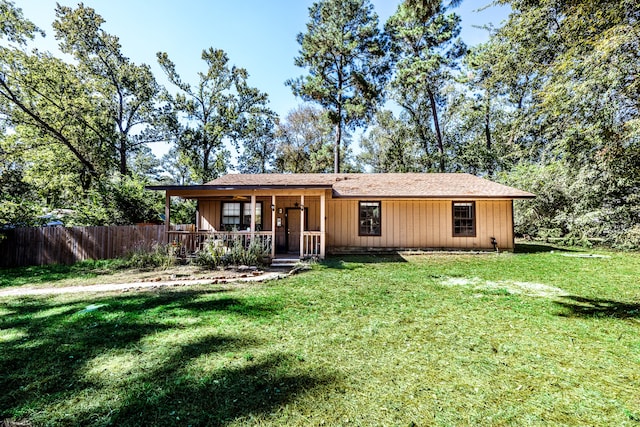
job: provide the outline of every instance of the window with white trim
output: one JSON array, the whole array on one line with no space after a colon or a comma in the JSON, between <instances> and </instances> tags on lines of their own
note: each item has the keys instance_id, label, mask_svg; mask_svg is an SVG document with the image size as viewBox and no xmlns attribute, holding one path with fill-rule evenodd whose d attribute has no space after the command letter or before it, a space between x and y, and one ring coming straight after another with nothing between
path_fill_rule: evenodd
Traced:
<instances>
[{"instance_id":1,"label":"window with white trim","mask_svg":"<svg viewBox=\"0 0 640 427\"><path fill-rule=\"evenodd\" d=\"M221 220L222 228L226 230L230 230L234 229L241 230L245 230L249 228L251 223L251 202L222 202L222 216ZM256 202L255 220L256 226L256 230L262 230L262 202Z\"/></svg>"}]
</instances>

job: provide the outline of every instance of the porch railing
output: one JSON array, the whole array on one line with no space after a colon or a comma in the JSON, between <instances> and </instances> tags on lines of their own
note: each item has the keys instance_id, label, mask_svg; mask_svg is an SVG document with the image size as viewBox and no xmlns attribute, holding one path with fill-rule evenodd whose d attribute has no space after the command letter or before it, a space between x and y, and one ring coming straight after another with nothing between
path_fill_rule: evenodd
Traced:
<instances>
[{"instance_id":1,"label":"porch railing","mask_svg":"<svg viewBox=\"0 0 640 427\"><path fill-rule=\"evenodd\" d=\"M236 245L240 245L245 248L249 247L251 243L258 244L268 253L272 253L272 248L273 240L271 231L263 231L251 233L246 231L237 231L233 232L219 231L192 231L172 230L168 232L168 242L175 247L178 255L183 256L189 256L204 248L207 242L211 242L218 246L230 248ZM314 258L321 257L321 242L322 232L318 231L303 231L303 245L302 258Z\"/></svg>"},{"instance_id":2,"label":"porch railing","mask_svg":"<svg viewBox=\"0 0 640 427\"><path fill-rule=\"evenodd\" d=\"M303 231L303 258L315 257L319 257L321 254L321 237L322 233L319 231Z\"/></svg>"},{"instance_id":3,"label":"porch railing","mask_svg":"<svg viewBox=\"0 0 640 427\"><path fill-rule=\"evenodd\" d=\"M258 244L263 248L265 252L271 253L272 235L272 231L264 231L251 233L244 231L240 232L202 231L181 231L173 230L168 232L168 240L170 244L176 247L176 252L182 256L189 256L202 249L208 241L220 246L230 248L236 245L240 245L245 248L249 247L251 243Z\"/></svg>"}]
</instances>

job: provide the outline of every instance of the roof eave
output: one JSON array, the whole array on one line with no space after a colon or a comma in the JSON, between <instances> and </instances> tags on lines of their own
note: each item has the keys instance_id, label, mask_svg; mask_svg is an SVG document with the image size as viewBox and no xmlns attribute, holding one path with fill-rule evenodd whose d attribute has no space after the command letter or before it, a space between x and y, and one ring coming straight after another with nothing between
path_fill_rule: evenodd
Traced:
<instances>
[{"instance_id":1,"label":"roof eave","mask_svg":"<svg viewBox=\"0 0 640 427\"><path fill-rule=\"evenodd\" d=\"M145 189L153 191L214 191L246 190L266 190L297 189L331 189L332 185L321 184L305 185L289 185L285 184L281 185L234 185L230 186L210 185L203 185L173 186L145 186Z\"/></svg>"},{"instance_id":2,"label":"roof eave","mask_svg":"<svg viewBox=\"0 0 640 427\"><path fill-rule=\"evenodd\" d=\"M348 199L417 199L431 199L450 200L454 199L459 200L468 199L483 199L504 200L527 199L532 199L537 196L532 194L528 195L387 195L365 194L356 194L342 195L333 191L333 198Z\"/></svg>"}]
</instances>

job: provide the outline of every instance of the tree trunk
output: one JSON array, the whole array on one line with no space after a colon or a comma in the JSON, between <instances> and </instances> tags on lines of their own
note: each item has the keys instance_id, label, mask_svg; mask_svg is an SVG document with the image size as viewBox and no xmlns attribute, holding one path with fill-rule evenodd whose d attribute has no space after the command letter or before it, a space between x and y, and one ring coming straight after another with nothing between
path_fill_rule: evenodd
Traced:
<instances>
[{"instance_id":1,"label":"tree trunk","mask_svg":"<svg viewBox=\"0 0 640 427\"><path fill-rule=\"evenodd\" d=\"M341 143L342 123L342 115L343 101L342 97L343 81L343 77L341 72L338 72L338 83L337 87L338 91L337 108L337 114L336 133L334 147L334 173L340 173L340 147Z\"/></svg>"},{"instance_id":2,"label":"tree trunk","mask_svg":"<svg viewBox=\"0 0 640 427\"><path fill-rule=\"evenodd\" d=\"M201 178L203 182L202 183L204 184L210 180L213 179L209 169L209 160L210 150L209 148L205 148L203 152L203 161L202 165L203 169L202 176Z\"/></svg>"},{"instance_id":3,"label":"tree trunk","mask_svg":"<svg viewBox=\"0 0 640 427\"><path fill-rule=\"evenodd\" d=\"M485 107L485 130L486 146L487 150L491 150L492 146L491 134L490 125L490 102L487 96L487 99Z\"/></svg>"},{"instance_id":4,"label":"tree trunk","mask_svg":"<svg viewBox=\"0 0 640 427\"><path fill-rule=\"evenodd\" d=\"M440 156L439 163L439 171L444 174L445 170L445 162L443 141L439 124L438 116L437 107L434 94L429 88L427 90L429 97L432 113L434 124L436 139L438 147L438 151Z\"/></svg>"},{"instance_id":5,"label":"tree trunk","mask_svg":"<svg viewBox=\"0 0 640 427\"><path fill-rule=\"evenodd\" d=\"M119 155L119 168L120 172L123 176L128 174L127 159L127 151L126 142L121 137L120 146L118 147Z\"/></svg>"},{"instance_id":6,"label":"tree trunk","mask_svg":"<svg viewBox=\"0 0 640 427\"><path fill-rule=\"evenodd\" d=\"M342 124L340 119L336 126L336 134L334 146L334 173L340 173L340 152L341 142Z\"/></svg>"},{"instance_id":7,"label":"tree trunk","mask_svg":"<svg viewBox=\"0 0 640 427\"><path fill-rule=\"evenodd\" d=\"M489 176L493 176L493 166L494 164L493 159L493 155L491 155L491 99L489 96L489 91L486 91L485 97L486 95L484 110L484 135L486 143L487 149L487 153L489 156L489 163L487 166L487 172Z\"/></svg>"},{"instance_id":8,"label":"tree trunk","mask_svg":"<svg viewBox=\"0 0 640 427\"><path fill-rule=\"evenodd\" d=\"M490 99L487 93L485 108L485 124L484 122L485 128L486 148L488 154L491 155L492 143L490 125ZM493 164L493 156L491 156L489 162L487 169L489 176L492 176L494 171Z\"/></svg>"}]
</instances>

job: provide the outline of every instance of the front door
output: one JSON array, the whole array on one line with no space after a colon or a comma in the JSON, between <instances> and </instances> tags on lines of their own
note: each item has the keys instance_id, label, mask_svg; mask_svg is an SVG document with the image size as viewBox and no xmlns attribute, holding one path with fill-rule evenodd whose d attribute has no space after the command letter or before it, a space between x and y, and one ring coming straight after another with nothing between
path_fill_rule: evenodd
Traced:
<instances>
[{"instance_id":1,"label":"front door","mask_svg":"<svg viewBox=\"0 0 640 427\"><path fill-rule=\"evenodd\" d=\"M292 253L299 253L300 247L300 216L301 212L299 208L287 208L286 211L286 248L287 252Z\"/></svg>"},{"instance_id":2,"label":"front door","mask_svg":"<svg viewBox=\"0 0 640 427\"><path fill-rule=\"evenodd\" d=\"M300 253L300 239L301 235L300 224L300 217L301 213L300 208L286 208L285 224L286 236L285 243L286 241L286 251L289 253ZM305 208L305 229L308 229L308 208Z\"/></svg>"}]
</instances>

